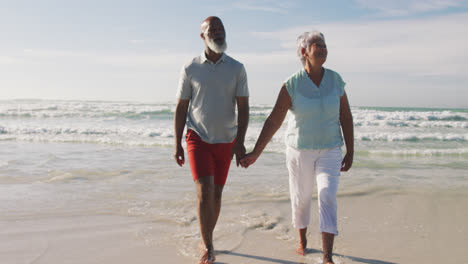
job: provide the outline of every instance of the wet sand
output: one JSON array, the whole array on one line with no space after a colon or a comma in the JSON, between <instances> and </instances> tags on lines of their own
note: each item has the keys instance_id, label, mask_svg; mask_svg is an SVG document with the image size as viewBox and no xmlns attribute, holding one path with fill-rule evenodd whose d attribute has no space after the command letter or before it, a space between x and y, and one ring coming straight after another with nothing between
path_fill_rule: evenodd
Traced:
<instances>
[{"instance_id":1,"label":"wet sand","mask_svg":"<svg viewBox=\"0 0 468 264\"><path fill-rule=\"evenodd\" d=\"M407 192L392 190L383 191L372 195L339 196L339 235L335 240L335 263L362 263L379 264L402 263L466 263L468 256L466 249L468 242L468 229L465 225L468 221L468 192L464 190L422 190ZM31 218L26 216L18 217L0 218L0 254L3 264L42 263L112 263L116 264L131 263L197 263L197 257L184 255L177 244L177 240L165 239L157 243L146 240L142 230L150 230L154 234L158 234L158 228L167 231L167 227L149 218L102 214L96 215L77 215L55 216L46 216ZM297 242L296 231L290 226L293 239L284 239L278 238L274 228L264 229L251 228L244 235L238 246L227 250L223 248L223 237L215 238L215 246L220 245L217 249L217 263L319 263L321 259L320 236L317 231L318 223L317 216L313 215L308 234L308 254L304 257L297 256L294 252ZM290 222L290 205L284 201L270 204L277 206L286 224ZM176 234L178 229L174 228L174 236L184 234ZM228 220L221 217L220 221Z\"/></svg>"}]
</instances>

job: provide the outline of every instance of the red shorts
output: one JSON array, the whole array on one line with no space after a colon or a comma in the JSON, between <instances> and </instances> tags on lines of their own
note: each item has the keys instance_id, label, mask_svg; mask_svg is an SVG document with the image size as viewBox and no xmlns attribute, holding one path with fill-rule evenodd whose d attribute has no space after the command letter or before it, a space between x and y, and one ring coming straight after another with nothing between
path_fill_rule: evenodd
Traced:
<instances>
[{"instance_id":1,"label":"red shorts","mask_svg":"<svg viewBox=\"0 0 468 264\"><path fill-rule=\"evenodd\" d=\"M231 162L231 153L234 143L224 143L210 144L203 141L195 131L189 129L186 134L187 150L190 166L194 182L195 181L204 176L214 176L214 183L217 185L224 186L227 178L228 172Z\"/></svg>"}]
</instances>

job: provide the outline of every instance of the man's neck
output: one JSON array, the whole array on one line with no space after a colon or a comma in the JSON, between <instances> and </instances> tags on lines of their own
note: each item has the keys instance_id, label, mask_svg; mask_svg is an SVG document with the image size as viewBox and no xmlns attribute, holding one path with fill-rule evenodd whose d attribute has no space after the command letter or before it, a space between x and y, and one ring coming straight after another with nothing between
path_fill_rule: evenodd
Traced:
<instances>
[{"instance_id":1,"label":"man's neck","mask_svg":"<svg viewBox=\"0 0 468 264\"><path fill-rule=\"evenodd\" d=\"M206 48L205 53L206 58L214 63L215 63L221 58L223 53L217 54L219 53L216 53L208 48Z\"/></svg>"}]
</instances>

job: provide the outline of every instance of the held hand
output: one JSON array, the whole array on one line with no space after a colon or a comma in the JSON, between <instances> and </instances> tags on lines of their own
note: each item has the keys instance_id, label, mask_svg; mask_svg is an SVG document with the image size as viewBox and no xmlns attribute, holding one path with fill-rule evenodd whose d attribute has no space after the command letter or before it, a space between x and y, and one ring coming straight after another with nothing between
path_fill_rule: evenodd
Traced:
<instances>
[{"instance_id":1,"label":"held hand","mask_svg":"<svg viewBox=\"0 0 468 264\"><path fill-rule=\"evenodd\" d=\"M351 168L353 161L353 153L346 153L345 157L343 158L342 163L341 171L347 171Z\"/></svg>"},{"instance_id":2,"label":"held hand","mask_svg":"<svg viewBox=\"0 0 468 264\"><path fill-rule=\"evenodd\" d=\"M174 157L178 165L182 167L185 162L184 153L184 148L183 150L182 146L176 146L176 151Z\"/></svg>"},{"instance_id":3,"label":"held hand","mask_svg":"<svg viewBox=\"0 0 468 264\"><path fill-rule=\"evenodd\" d=\"M237 167L239 166L241 159L245 155L246 151L246 150L243 144L239 143L236 141L233 147L231 154L231 161L235 153L236 159L236 163Z\"/></svg>"},{"instance_id":4,"label":"held hand","mask_svg":"<svg viewBox=\"0 0 468 264\"><path fill-rule=\"evenodd\" d=\"M247 168L252 164L258 159L259 155L255 154L252 152L246 155L241 159L240 163L243 168Z\"/></svg>"}]
</instances>

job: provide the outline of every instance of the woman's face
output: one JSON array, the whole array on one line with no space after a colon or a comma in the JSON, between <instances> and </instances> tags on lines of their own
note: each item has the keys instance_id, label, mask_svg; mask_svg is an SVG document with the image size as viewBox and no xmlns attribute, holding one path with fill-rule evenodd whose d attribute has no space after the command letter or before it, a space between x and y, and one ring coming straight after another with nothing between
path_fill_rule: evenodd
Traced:
<instances>
[{"instance_id":1,"label":"woman's face","mask_svg":"<svg viewBox=\"0 0 468 264\"><path fill-rule=\"evenodd\" d=\"M315 41L309 45L308 49L305 51L304 56L311 64L322 64L326 61L328 52L327 47L324 41L322 40L317 40Z\"/></svg>"}]
</instances>

